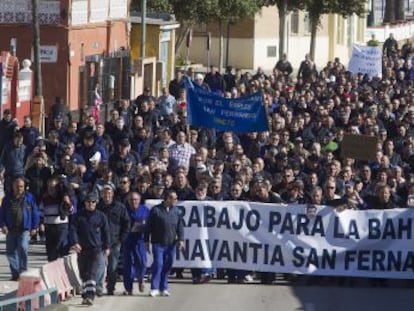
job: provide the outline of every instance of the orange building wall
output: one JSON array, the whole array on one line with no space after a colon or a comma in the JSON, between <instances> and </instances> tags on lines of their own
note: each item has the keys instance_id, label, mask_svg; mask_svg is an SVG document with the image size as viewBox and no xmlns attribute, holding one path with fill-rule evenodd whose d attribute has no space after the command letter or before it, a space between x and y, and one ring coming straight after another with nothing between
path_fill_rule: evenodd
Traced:
<instances>
[{"instance_id":1,"label":"orange building wall","mask_svg":"<svg viewBox=\"0 0 414 311\"><path fill-rule=\"evenodd\" d=\"M54 45L58 46L58 59L56 63L42 63L43 91L46 113L48 113L53 102L56 96L62 97L72 111L79 108L78 98L79 74L79 68L82 64L81 59L81 43L84 42L84 56L106 53L122 46L127 47L127 30L125 21L118 21L109 23L91 24L81 27L71 28L60 26L41 26L40 31L40 45ZM16 54L20 62L25 58L31 59L32 43L32 31L30 25L1 25L0 50L9 50L10 38L17 38L17 49Z\"/></svg>"},{"instance_id":2,"label":"orange building wall","mask_svg":"<svg viewBox=\"0 0 414 311\"><path fill-rule=\"evenodd\" d=\"M67 95L68 102L71 110L79 108L79 83L80 67L84 64L81 58L81 47L84 42L84 54L86 58L89 55L106 54L122 47L127 47L127 30L124 21L118 21L105 24L93 24L82 27L72 28L69 34L69 41L71 53L69 70L68 71L68 89L72 90Z\"/></svg>"}]
</instances>

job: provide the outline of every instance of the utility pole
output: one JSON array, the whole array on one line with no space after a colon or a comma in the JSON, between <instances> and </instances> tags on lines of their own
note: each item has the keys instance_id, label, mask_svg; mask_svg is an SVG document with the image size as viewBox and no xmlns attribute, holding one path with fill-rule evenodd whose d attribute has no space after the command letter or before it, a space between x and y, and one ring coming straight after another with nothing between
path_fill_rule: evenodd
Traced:
<instances>
[{"instance_id":1,"label":"utility pole","mask_svg":"<svg viewBox=\"0 0 414 311\"><path fill-rule=\"evenodd\" d=\"M38 7L39 0L32 0L32 17L33 39L33 47L34 67L34 71L35 97L33 103L34 117L39 117L38 124L40 132L44 137L45 131L45 114L43 94L42 85L42 78L40 56L40 37L39 18L38 20L39 12L39 5Z\"/></svg>"},{"instance_id":2,"label":"utility pole","mask_svg":"<svg viewBox=\"0 0 414 311\"><path fill-rule=\"evenodd\" d=\"M287 0L283 0L282 7L279 11L279 19L280 21L279 26L280 24L279 33L279 60L282 59L283 55L286 51L287 35L286 26L287 16Z\"/></svg>"},{"instance_id":3,"label":"utility pole","mask_svg":"<svg viewBox=\"0 0 414 311\"><path fill-rule=\"evenodd\" d=\"M41 96L43 95L42 91L42 87L40 55L40 32L38 16L38 0L33 0L32 12L32 16L33 22L32 20L33 32L33 50L34 60L35 82L35 96Z\"/></svg>"},{"instance_id":4,"label":"utility pole","mask_svg":"<svg viewBox=\"0 0 414 311\"><path fill-rule=\"evenodd\" d=\"M144 58L145 56L146 35L146 6L147 8L146 0L141 0L141 47L140 45L141 58Z\"/></svg>"}]
</instances>

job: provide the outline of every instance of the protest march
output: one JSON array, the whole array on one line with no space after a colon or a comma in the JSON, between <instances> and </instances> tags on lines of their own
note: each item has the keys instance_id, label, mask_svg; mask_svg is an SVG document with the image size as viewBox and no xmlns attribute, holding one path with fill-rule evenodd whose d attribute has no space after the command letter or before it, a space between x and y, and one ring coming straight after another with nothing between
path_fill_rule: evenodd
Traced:
<instances>
[{"instance_id":1,"label":"protest march","mask_svg":"<svg viewBox=\"0 0 414 311\"><path fill-rule=\"evenodd\" d=\"M216 277L232 283L260 282L264 284L275 284L277 274L288 280L297 275L345 278L370 278L382 286L390 279L413 279L414 255L410 247L413 234L414 178L414 94L412 74L413 47L410 41L400 49L383 56L379 47L355 47L348 69L338 58L325 64L315 64L307 54L295 76L284 70L289 60L278 63L270 74L259 68L253 72L228 67L223 74L213 65L206 74L187 69L177 71L175 78L157 95L148 86L138 98L118 100L104 119L99 120L91 108L76 120L68 111L61 99L57 98L52 110L46 135L42 138L27 116L23 124L16 124L11 111L6 109L0 122L0 171L5 193L0 212L0 227L7 237L7 255L10 265L11 279L17 281L27 268L27 258L15 255L18 248L27 253L28 243L45 243L47 260L52 262L72 252L77 254L83 289L84 304L91 305L96 296L115 294L118 277L123 279L123 294L132 295L134 282L138 282L139 292L148 292L150 296L169 296L168 277L184 278L190 268L192 284L202 284ZM151 275L149 289L145 283L147 272Z\"/></svg>"}]
</instances>

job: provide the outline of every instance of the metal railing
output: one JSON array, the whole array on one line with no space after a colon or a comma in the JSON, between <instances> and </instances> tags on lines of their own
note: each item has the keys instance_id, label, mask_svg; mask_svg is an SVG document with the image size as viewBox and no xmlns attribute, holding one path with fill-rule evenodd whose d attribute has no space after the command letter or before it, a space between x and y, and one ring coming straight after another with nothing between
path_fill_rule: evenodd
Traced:
<instances>
[{"instance_id":1,"label":"metal railing","mask_svg":"<svg viewBox=\"0 0 414 311\"><path fill-rule=\"evenodd\" d=\"M24 310L29 311L34 310L32 301L35 299L38 299L38 308L42 308L45 307L45 296L49 294L50 296L50 304L54 304L58 303L58 294L56 288L51 288L49 289L43 290L32 294L0 301L0 311L15 311L19 310L20 311Z\"/></svg>"}]
</instances>

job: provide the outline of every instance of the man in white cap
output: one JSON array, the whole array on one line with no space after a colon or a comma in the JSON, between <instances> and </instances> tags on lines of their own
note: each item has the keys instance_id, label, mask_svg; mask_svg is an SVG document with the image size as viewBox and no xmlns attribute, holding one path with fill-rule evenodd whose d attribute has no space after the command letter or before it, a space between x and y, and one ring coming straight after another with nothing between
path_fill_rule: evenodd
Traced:
<instances>
[{"instance_id":1,"label":"man in white cap","mask_svg":"<svg viewBox=\"0 0 414 311\"><path fill-rule=\"evenodd\" d=\"M83 179L85 183L89 183L93 186L98 178L98 170L101 160L101 153L97 150L93 155L93 156L89 158L89 166L84 174L84 175Z\"/></svg>"},{"instance_id":2,"label":"man in white cap","mask_svg":"<svg viewBox=\"0 0 414 311\"><path fill-rule=\"evenodd\" d=\"M210 91L210 88L208 84L204 82L204 78L203 74L199 73L198 72L195 76L194 81L195 84L199 86L203 89L207 91Z\"/></svg>"}]
</instances>

